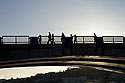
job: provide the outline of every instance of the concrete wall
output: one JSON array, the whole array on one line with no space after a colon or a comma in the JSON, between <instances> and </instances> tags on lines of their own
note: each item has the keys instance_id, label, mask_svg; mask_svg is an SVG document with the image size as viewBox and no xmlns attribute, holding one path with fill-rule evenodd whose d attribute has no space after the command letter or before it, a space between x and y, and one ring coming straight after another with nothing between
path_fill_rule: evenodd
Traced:
<instances>
[{"instance_id":1,"label":"concrete wall","mask_svg":"<svg viewBox=\"0 0 125 83\"><path fill-rule=\"evenodd\" d=\"M102 55L102 49L100 48L95 48L97 49L93 48L71 48L73 49L69 48L43 48L39 49L10 49L12 50L4 49L0 50L0 56L3 58L0 58L1 60L8 59L19 59L26 58L41 57L51 57L55 56L53 57L68 56L72 56L73 54L73 56L77 55L75 56L84 55L98 55L96 56ZM106 48L105 50L104 48L103 55L106 56L104 55L109 56L114 56L112 55L119 56L125 56L125 49L110 49Z\"/></svg>"}]
</instances>

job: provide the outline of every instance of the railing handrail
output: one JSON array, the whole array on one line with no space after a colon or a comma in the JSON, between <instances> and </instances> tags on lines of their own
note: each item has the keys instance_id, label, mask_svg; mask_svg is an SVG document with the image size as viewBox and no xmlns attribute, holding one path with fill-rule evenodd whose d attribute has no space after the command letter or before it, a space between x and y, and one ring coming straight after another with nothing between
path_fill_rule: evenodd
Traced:
<instances>
[{"instance_id":1,"label":"railing handrail","mask_svg":"<svg viewBox=\"0 0 125 83\"><path fill-rule=\"evenodd\" d=\"M33 36L23 35L3 35L2 37L1 35L1 40L3 44L8 43L15 43L13 44L24 43L29 44L30 40L30 36L31 37ZM125 40L124 36L102 36L103 40L103 43L109 43L107 42L111 43L115 43L120 42L120 43L125 43L124 40L125 42ZM87 43L87 42L91 43L95 43L96 39L95 41L95 36L76 36L78 44L79 43ZM48 36L43 35L39 36L35 36L38 37L38 40L40 36L41 38L41 42L47 43L48 39ZM57 39L53 41L56 42L61 42L59 43L63 42L61 40L61 36L56 36L53 37L56 38L57 37ZM12 38L14 38L10 41L4 41L4 38L9 38L7 39ZM25 39L21 41L21 39L19 42L19 38L27 38ZM73 38L72 42L74 42L75 36L72 36ZM45 40L42 38L47 38ZM108 38L106 40L103 38ZM69 37L71 36L67 36L65 37ZM108 39L109 37L109 41ZM59 37L59 40L58 38Z\"/></svg>"},{"instance_id":2,"label":"railing handrail","mask_svg":"<svg viewBox=\"0 0 125 83\"><path fill-rule=\"evenodd\" d=\"M1 37L30 37L26 35L16 35L18 36L10 35L4 35Z\"/></svg>"}]
</instances>

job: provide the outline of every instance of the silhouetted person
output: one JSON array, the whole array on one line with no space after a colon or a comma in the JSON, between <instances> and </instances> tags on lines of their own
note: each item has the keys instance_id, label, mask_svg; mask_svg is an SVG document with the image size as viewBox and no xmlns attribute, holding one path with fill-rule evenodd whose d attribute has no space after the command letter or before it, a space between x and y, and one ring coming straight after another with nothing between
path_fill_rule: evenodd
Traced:
<instances>
[{"instance_id":1,"label":"silhouetted person","mask_svg":"<svg viewBox=\"0 0 125 83\"><path fill-rule=\"evenodd\" d=\"M71 33L70 36L72 40L73 38L72 34Z\"/></svg>"},{"instance_id":2,"label":"silhouetted person","mask_svg":"<svg viewBox=\"0 0 125 83\"><path fill-rule=\"evenodd\" d=\"M41 37L43 36L39 35L38 37L39 41L39 44L41 44Z\"/></svg>"},{"instance_id":3,"label":"silhouetted person","mask_svg":"<svg viewBox=\"0 0 125 83\"><path fill-rule=\"evenodd\" d=\"M74 38L74 44L78 43L77 42L77 37L75 33Z\"/></svg>"},{"instance_id":4,"label":"silhouetted person","mask_svg":"<svg viewBox=\"0 0 125 83\"><path fill-rule=\"evenodd\" d=\"M51 44L55 44L54 39L54 34L52 34Z\"/></svg>"},{"instance_id":5,"label":"silhouetted person","mask_svg":"<svg viewBox=\"0 0 125 83\"><path fill-rule=\"evenodd\" d=\"M94 36L96 36L97 37L95 33L94 32Z\"/></svg>"},{"instance_id":6,"label":"silhouetted person","mask_svg":"<svg viewBox=\"0 0 125 83\"><path fill-rule=\"evenodd\" d=\"M94 37L95 49L95 54L97 54L97 37L95 33L94 32Z\"/></svg>"},{"instance_id":7,"label":"silhouetted person","mask_svg":"<svg viewBox=\"0 0 125 83\"><path fill-rule=\"evenodd\" d=\"M51 43L51 33L49 31L48 40L47 44L49 44L50 41Z\"/></svg>"},{"instance_id":8,"label":"silhouetted person","mask_svg":"<svg viewBox=\"0 0 125 83\"><path fill-rule=\"evenodd\" d=\"M64 32L63 34L62 32L61 39L62 44L63 43L65 38Z\"/></svg>"},{"instance_id":9,"label":"silhouetted person","mask_svg":"<svg viewBox=\"0 0 125 83\"><path fill-rule=\"evenodd\" d=\"M71 33L70 35L71 39L71 40L73 44L73 37Z\"/></svg>"},{"instance_id":10,"label":"silhouetted person","mask_svg":"<svg viewBox=\"0 0 125 83\"><path fill-rule=\"evenodd\" d=\"M95 43L94 41L95 44L97 40L97 36L94 32L94 39Z\"/></svg>"}]
</instances>

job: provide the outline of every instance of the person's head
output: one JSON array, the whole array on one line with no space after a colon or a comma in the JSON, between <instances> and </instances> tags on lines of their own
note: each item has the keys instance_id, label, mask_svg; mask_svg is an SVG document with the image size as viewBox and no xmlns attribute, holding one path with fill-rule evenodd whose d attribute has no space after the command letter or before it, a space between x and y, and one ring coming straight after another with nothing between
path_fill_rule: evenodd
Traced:
<instances>
[{"instance_id":1,"label":"person's head","mask_svg":"<svg viewBox=\"0 0 125 83\"><path fill-rule=\"evenodd\" d=\"M49 33L50 35L50 32Z\"/></svg>"}]
</instances>

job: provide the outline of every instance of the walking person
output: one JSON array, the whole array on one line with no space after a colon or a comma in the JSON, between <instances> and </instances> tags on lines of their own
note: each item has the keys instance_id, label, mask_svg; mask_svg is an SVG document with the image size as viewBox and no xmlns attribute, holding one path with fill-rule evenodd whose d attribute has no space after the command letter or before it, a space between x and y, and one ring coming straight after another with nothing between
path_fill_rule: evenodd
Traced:
<instances>
[{"instance_id":1,"label":"walking person","mask_svg":"<svg viewBox=\"0 0 125 83\"><path fill-rule=\"evenodd\" d=\"M61 41L63 44L65 36L64 33L62 33L61 37Z\"/></svg>"},{"instance_id":2,"label":"walking person","mask_svg":"<svg viewBox=\"0 0 125 83\"><path fill-rule=\"evenodd\" d=\"M94 37L95 49L95 56L97 53L97 46L98 48L97 40L97 36L94 32Z\"/></svg>"},{"instance_id":3,"label":"walking person","mask_svg":"<svg viewBox=\"0 0 125 83\"><path fill-rule=\"evenodd\" d=\"M74 38L74 44L77 44L77 37L75 33Z\"/></svg>"},{"instance_id":4,"label":"walking person","mask_svg":"<svg viewBox=\"0 0 125 83\"><path fill-rule=\"evenodd\" d=\"M72 34L71 33L70 36L72 40L73 38Z\"/></svg>"},{"instance_id":5,"label":"walking person","mask_svg":"<svg viewBox=\"0 0 125 83\"><path fill-rule=\"evenodd\" d=\"M41 37L43 36L39 35L38 37L39 41L39 44L41 44Z\"/></svg>"},{"instance_id":6,"label":"walking person","mask_svg":"<svg viewBox=\"0 0 125 83\"><path fill-rule=\"evenodd\" d=\"M71 40L72 45L73 43L73 38L72 34L70 34Z\"/></svg>"},{"instance_id":7,"label":"walking person","mask_svg":"<svg viewBox=\"0 0 125 83\"><path fill-rule=\"evenodd\" d=\"M47 44L49 44L50 41L51 43L51 33L49 31L48 40Z\"/></svg>"},{"instance_id":8,"label":"walking person","mask_svg":"<svg viewBox=\"0 0 125 83\"><path fill-rule=\"evenodd\" d=\"M94 42L95 44L97 40L97 36L94 32Z\"/></svg>"}]
</instances>

